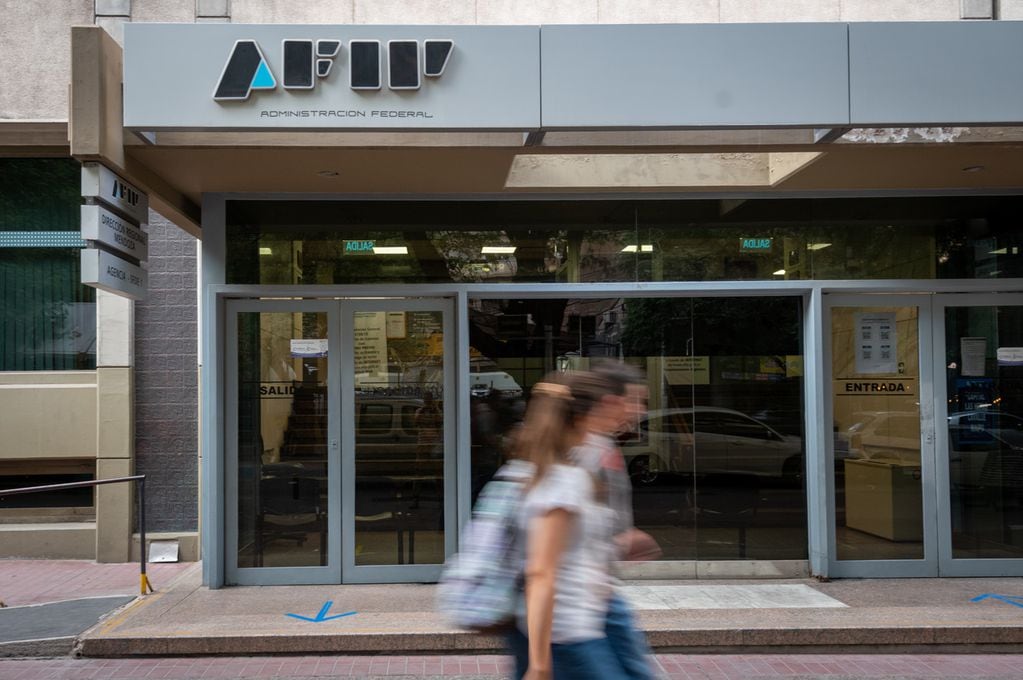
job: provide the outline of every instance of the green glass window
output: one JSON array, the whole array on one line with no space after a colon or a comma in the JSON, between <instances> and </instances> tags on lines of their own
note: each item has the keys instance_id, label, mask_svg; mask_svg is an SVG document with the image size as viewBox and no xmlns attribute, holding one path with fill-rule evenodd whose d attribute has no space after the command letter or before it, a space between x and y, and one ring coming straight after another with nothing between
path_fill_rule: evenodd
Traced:
<instances>
[{"instance_id":1,"label":"green glass window","mask_svg":"<svg viewBox=\"0 0 1023 680\"><path fill-rule=\"evenodd\" d=\"M85 246L80 237L80 165L71 159L14 159L0 159L0 320L0 371L95 369L96 334L95 291L80 283L79 249Z\"/></svg>"},{"instance_id":2,"label":"green glass window","mask_svg":"<svg viewBox=\"0 0 1023 680\"><path fill-rule=\"evenodd\" d=\"M838 198L834 199L495 201L229 201L227 207L228 283L320 284L467 282L639 282L664 281L1003 278L1023 276L1023 229L1019 223L1023 199L1016 197L922 197L914 198Z\"/></svg>"}]
</instances>

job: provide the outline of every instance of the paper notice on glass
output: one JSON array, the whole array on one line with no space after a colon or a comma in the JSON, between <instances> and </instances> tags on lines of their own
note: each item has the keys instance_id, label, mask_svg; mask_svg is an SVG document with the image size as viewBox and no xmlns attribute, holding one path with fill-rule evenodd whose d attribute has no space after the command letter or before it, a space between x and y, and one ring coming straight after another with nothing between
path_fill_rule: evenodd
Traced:
<instances>
[{"instance_id":1,"label":"paper notice on glass","mask_svg":"<svg viewBox=\"0 0 1023 680\"><path fill-rule=\"evenodd\" d=\"M386 312L386 335L388 339L406 339L406 317L405 312Z\"/></svg>"},{"instance_id":2,"label":"paper notice on glass","mask_svg":"<svg viewBox=\"0 0 1023 680\"><path fill-rule=\"evenodd\" d=\"M291 356L294 358L321 358L327 356L328 344L328 339L291 339L290 346Z\"/></svg>"},{"instance_id":3,"label":"paper notice on glass","mask_svg":"<svg viewBox=\"0 0 1023 680\"><path fill-rule=\"evenodd\" d=\"M985 375L986 342L986 338L982 337L962 337L960 340L961 362L961 371L960 375L971 377L981 377Z\"/></svg>"},{"instance_id":4,"label":"paper notice on glass","mask_svg":"<svg viewBox=\"0 0 1023 680\"><path fill-rule=\"evenodd\" d=\"M889 313L856 314L854 346L856 350L856 373L861 374L881 374L896 373L898 364L897 338L895 312Z\"/></svg>"},{"instance_id":5,"label":"paper notice on glass","mask_svg":"<svg viewBox=\"0 0 1023 680\"><path fill-rule=\"evenodd\" d=\"M388 350L386 334L386 321L385 312L354 312L354 357L356 374L367 374L378 377L383 376L386 383Z\"/></svg>"}]
</instances>

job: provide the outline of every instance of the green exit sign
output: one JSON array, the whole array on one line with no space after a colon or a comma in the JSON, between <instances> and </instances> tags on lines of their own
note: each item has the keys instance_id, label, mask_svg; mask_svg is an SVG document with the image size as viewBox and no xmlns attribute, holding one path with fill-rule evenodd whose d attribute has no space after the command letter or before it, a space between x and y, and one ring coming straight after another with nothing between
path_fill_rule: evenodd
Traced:
<instances>
[{"instance_id":1,"label":"green exit sign","mask_svg":"<svg viewBox=\"0 0 1023 680\"><path fill-rule=\"evenodd\" d=\"M740 252L769 252L772 248L773 238L740 238Z\"/></svg>"},{"instance_id":2,"label":"green exit sign","mask_svg":"<svg viewBox=\"0 0 1023 680\"><path fill-rule=\"evenodd\" d=\"M371 240L345 240L343 243L343 251L345 255L356 254L374 254L375 241Z\"/></svg>"}]
</instances>

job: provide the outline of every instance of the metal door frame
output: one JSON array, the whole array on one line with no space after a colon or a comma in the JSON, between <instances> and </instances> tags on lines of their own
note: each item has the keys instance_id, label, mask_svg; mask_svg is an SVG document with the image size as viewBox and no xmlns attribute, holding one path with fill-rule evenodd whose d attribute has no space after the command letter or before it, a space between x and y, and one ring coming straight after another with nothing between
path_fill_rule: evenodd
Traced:
<instances>
[{"instance_id":1,"label":"metal door frame","mask_svg":"<svg viewBox=\"0 0 1023 680\"><path fill-rule=\"evenodd\" d=\"M227 583L242 585L332 584L340 582L342 573L341 556L339 549L341 534L341 500L339 496L341 467L340 449L329 444L337 441L340 429L339 408L341 388L333 366L338 363L340 337L339 308L336 302L325 300L225 300L225 458L225 575ZM327 564L323 566L279 567L238 567L238 497L239 493L238 444L238 313L261 313L292 313L311 312L327 314L328 332L328 503Z\"/></svg>"},{"instance_id":2,"label":"metal door frame","mask_svg":"<svg viewBox=\"0 0 1023 680\"><path fill-rule=\"evenodd\" d=\"M983 577L1006 576L1023 576L1023 558L952 558L951 531L950 481L947 458L949 448L947 421L948 400L946 374L946 346L945 309L956 307L1023 306L1023 293L977 293L971 294L940 294L934 296L933 322L933 355L932 368L934 379L934 408L936 428L935 449L937 480L939 569L940 576L966 576Z\"/></svg>"},{"instance_id":3,"label":"metal door frame","mask_svg":"<svg viewBox=\"0 0 1023 680\"><path fill-rule=\"evenodd\" d=\"M932 295L846 294L824 294L823 332L824 342L822 379L824 386L824 411L826 432L834 433L834 398L832 386L832 309L836 307L903 307L914 306L918 308L918 364L921 431L921 485L924 557L919 559L840 560L837 556L834 436L825 437L827 481L826 488L827 503L828 575L832 577L930 577L938 575L938 529L936 499L934 425L934 394L931 367L933 363L932 330Z\"/></svg>"}]
</instances>

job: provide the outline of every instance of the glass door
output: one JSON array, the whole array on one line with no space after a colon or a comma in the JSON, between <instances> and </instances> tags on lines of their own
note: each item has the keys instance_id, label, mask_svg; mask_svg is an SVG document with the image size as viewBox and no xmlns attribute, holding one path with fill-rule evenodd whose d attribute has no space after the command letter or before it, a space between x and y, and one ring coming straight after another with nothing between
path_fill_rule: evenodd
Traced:
<instances>
[{"instance_id":1,"label":"glass door","mask_svg":"<svg viewBox=\"0 0 1023 680\"><path fill-rule=\"evenodd\" d=\"M942 295L937 299L934 366L936 410L939 422L937 442L940 553L941 575L958 576L1023 576L1023 294L1000 294L996 295Z\"/></svg>"},{"instance_id":2,"label":"glass door","mask_svg":"<svg viewBox=\"0 0 1023 680\"><path fill-rule=\"evenodd\" d=\"M829 447L830 574L841 577L892 576L928 576L937 574L936 511L934 505L933 424L930 380L924 366L930 366L930 298L926 296L826 296L825 327L828 340L824 363L831 379L825 383L826 411L831 413L833 437Z\"/></svg>"},{"instance_id":3,"label":"glass door","mask_svg":"<svg viewBox=\"0 0 1023 680\"><path fill-rule=\"evenodd\" d=\"M451 300L419 299L348 300L342 303L342 355L340 380L342 388L342 470L344 582L388 582L425 581L437 579L446 556L455 550L455 392L453 350L453 305Z\"/></svg>"},{"instance_id":4,"label":"glass door","mask_svg":"<svg viewBox=\"0 0 1023 680\"><path fill-rule=\"evenodd\" d=\"M335 583L340 581L340 464L338 403L340 386L332 372L337 354L337 303L328 301L245 301L227 303L226 493L227 583L245 584Z\"/></svg>"}]
</instances>

